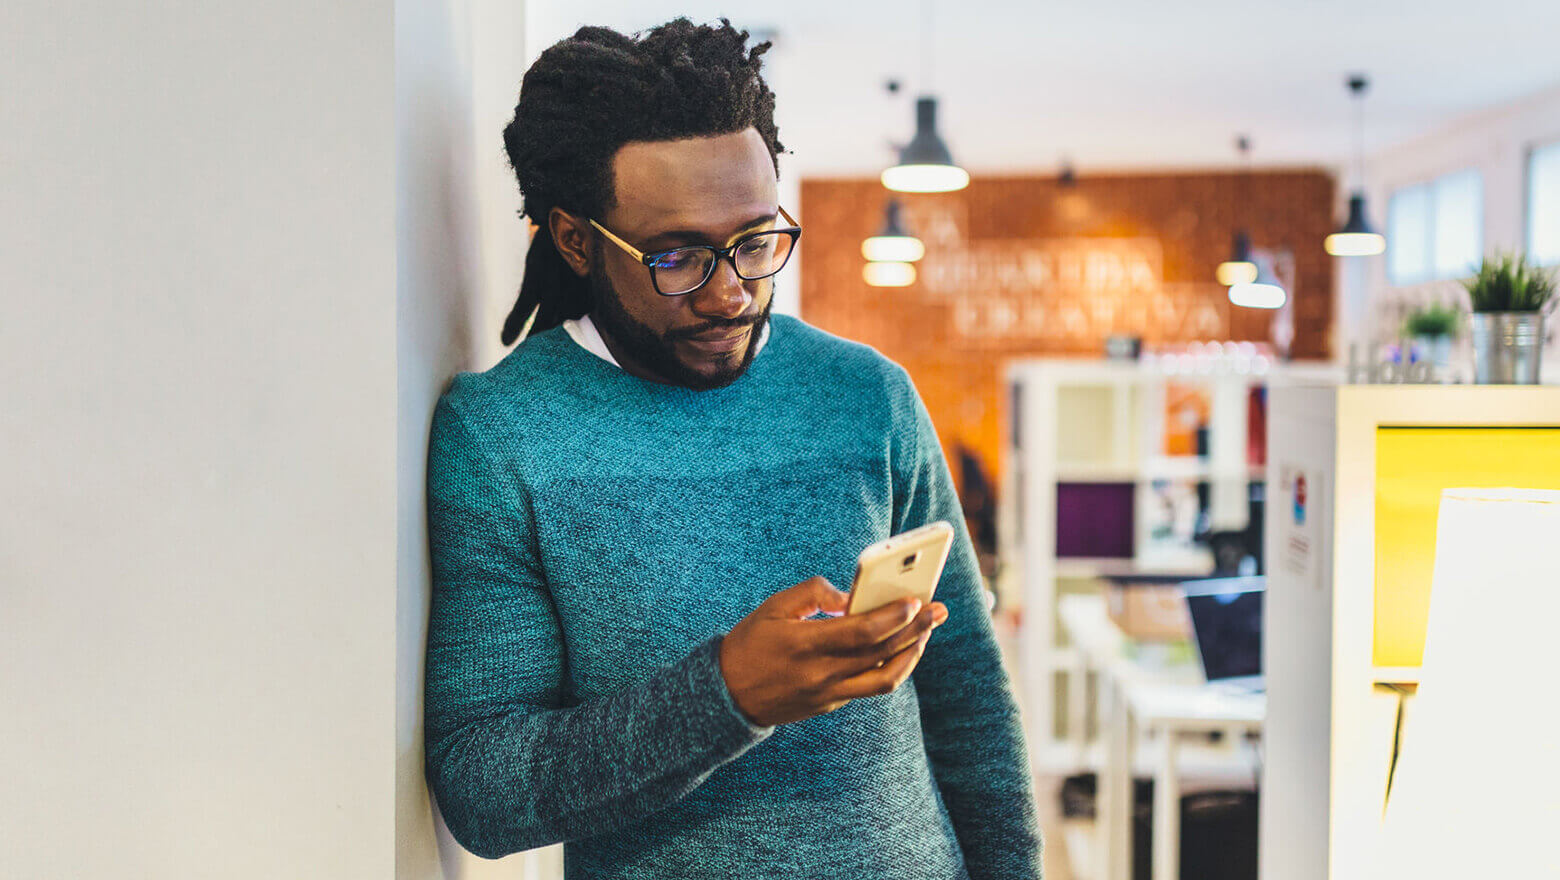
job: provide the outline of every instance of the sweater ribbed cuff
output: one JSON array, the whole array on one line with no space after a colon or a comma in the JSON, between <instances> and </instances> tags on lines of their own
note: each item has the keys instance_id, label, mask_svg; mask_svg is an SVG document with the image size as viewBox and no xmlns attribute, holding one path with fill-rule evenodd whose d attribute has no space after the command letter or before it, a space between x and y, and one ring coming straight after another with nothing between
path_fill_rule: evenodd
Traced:
<instances>
[{"instance_id":1,"label":"sweater ribbed cuff","mask_svg":"<svg viewBox=\"0 0 1560 880\"><path fill-rule=\"evenodd\" d=\"M719 741L739 751L744 751L770 735L776 729L774 725L756 725L745 716L736 704L726 684L719 662L719 651L724 633L710 638L698 646L689 657L687 667L692 697L697 704L703 705L716 728L715 732Z\"/></svg>"}]
</instances>

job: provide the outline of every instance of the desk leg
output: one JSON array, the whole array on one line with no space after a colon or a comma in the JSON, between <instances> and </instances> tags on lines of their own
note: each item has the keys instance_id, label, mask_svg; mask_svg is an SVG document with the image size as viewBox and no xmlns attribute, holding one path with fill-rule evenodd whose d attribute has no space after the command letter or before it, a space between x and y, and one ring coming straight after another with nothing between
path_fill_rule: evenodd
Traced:
<instances>
[{"instance_id":1,"label":"desk leg","mask_svg":"<svg viewBox=\"0 0 1560 880\"><path fill-rule=\"evenodd\" d=\"M1076 762L1080 768L1087 766L1087 711L1088 705L1086 700L1088 667L1081 650L1069 668L1068 687L1067 731L1068 737L1074 745Z\"/></svg>"},{"instance_id":2,"label":"desk leg","mask_svg":"<svg viewBox=\"0 0 1560 880\"><path fill-rule=\"evenodd\" d=\"M1123 693L1117 683L1102 675L1099 679L1100 688L1109 692L1107 727L1106 756L1098 779L1099 864L1102 869L1095 876L1101 880L1129 880L1131 872L1133 792L1133 740L1135 736L1135 726Z\"/></svg>"},{"instance_id":3,"label":"desk leg","mask_svg":"<svg viewBox=\"0 0 1560 880\"><path fill-rule=\"evenodd\" d=\"M1153 817L1152 880L1178 880L1180 852L1180 783L1177 766L1179 738L1178 732L1172 725L1161 729L1161 749L1155 777L1155 797Z\"/></svg>"}]
</instances>

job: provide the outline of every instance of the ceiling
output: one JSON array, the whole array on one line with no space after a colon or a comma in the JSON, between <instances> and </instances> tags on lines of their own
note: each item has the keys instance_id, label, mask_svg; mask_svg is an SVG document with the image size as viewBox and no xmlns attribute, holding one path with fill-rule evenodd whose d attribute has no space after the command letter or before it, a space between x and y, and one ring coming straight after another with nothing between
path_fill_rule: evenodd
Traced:
<instances>
[{"instance_id":1,"label":"ceiling","mask_svg":"<svg viewBox=\"0 0 1560 880\"><path fill-rule=\"evenodd\" d=\"M683 1L673 4L642 0L531 0L525 4L529 57L583 24L602 24L631 32L682 14L699 21L728 16L736 26L771 36L776 46L766 58L766 76L777 95L777 118L790 172L808 176L872 174L890 162L892 143L907 140L913 129L913 96L928 84L941 101L939 127L958 161L975 173L1052 172L1066 156L1082 171L1236 165L1235 134L1250 133L1254 165L1337 165L1352 154L1352 109L1343 80L1347 71L1364 70L1373 80L1365 105L1367 153L1394 146L1484 109L1560 85L1560 3L1553 0L1231 0L1032 3L858 0ZM906 85L896 96L884 87L891 77ZM930 62L920 47L929 31Z\"/></svg>"}]
</instances>

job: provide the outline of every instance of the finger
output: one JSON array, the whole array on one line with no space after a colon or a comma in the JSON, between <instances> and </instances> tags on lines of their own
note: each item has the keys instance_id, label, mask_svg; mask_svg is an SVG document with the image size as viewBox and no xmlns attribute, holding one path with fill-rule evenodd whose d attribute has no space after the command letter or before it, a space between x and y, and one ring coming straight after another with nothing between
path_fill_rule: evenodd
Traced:
<instances>
[{"instance_id":1,"label":"finger","mask_svg":"<svg viewBox=\"0 0 1560 880\"><path fill-rule=\"evenodd\" d=\"M879 644L912 621L920 610L920 601L912 598L897 601L867 613L810 622L813 648L826 653L849 656L857 655Z\"/></svg>"},{"instance_id":2,"label":"finger","mask_svg":"<svg viewBox=\"0 0 1560 880\"><path fill-rule=\"evenodd\" d=\"M885 640L855 655L856 661L837 673L838 677L845 678L882 666L904 650L924 638L929 638L930 632L943 622L929 606L923 610L906 626Z\"/></svg>"},{"instance_id":3,"label":"finger","mask_svg":"<svg viewBox=\"0 0 1560 880\"><path fill-rule=\"evenodd\" d=\"M795 586L773 594L761 606L773 616L795 619L804 619L820 611L843 610L848 595L838 590L823 576L815 576Z\"/></svg>"},{"instance_id":4,"label":"finger","mask_svg":"<svg viewBox=\"0 0 1560 880\"><path fill-rule=\"evenodd\" d=\"M938 615L933 606L929 606L921 611L912 622L873 649L878 664L885 662L942 624L946 619L946 614Z\"/></svg>"},{"instance_id":5,"label":"finger","mask_svg":"<svg viewBox=\"0 0 1560 880\"><path fill-rule=\"evenodd\" d=\"M831 700L842 699L855 699L889 693L898 688L913 671L923 652L929 636L929 631L924 633L908 646L890 657L882 666L870 669L842 681L829 689L828 696Z\"/></svg>"}]
</instances>

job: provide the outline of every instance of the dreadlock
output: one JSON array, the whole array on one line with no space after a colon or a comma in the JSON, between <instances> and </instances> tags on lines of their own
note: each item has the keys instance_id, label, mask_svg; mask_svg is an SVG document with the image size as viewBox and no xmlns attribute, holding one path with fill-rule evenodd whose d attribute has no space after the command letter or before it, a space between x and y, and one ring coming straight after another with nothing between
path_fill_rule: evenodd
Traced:
<instances>
[{"instance_id":1,"label":"dreadlock","mask_svg":"<svg viewBox=\"0 0 1560 880\"><path fill-rule=\"evenodd\" d=\"M523 197L522 213L538 226L530 245L518 298L501 331L502 344L511 345L532 310L536 308L535 333L587 314L591 306L589 281L574 274L556 249L547 219L554 206L581 216L597 217L615 204L610 163L619 149L629 142L670 140L726 134L754 127L763 138L778 169L779 142L773 116L774 96L760 75L760 56L771 47L769 41L747 48L748 35L721 18L719 26L698 24L679 18L633 37L602 27L585 27L544 51L525 74L513 119L504 130L505 147Z\"/></svg>"}]
</instances>

